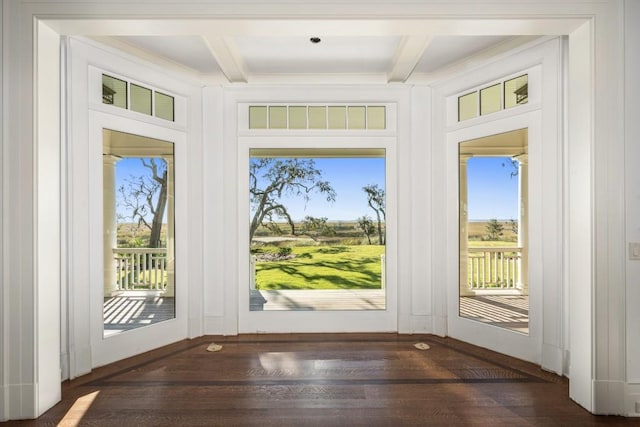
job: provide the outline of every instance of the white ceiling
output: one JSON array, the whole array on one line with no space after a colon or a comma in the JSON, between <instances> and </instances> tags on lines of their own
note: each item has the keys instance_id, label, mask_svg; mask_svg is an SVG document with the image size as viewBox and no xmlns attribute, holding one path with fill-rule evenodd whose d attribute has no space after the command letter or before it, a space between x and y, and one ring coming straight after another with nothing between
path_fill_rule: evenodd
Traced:
<instances>
[{"instance_id":1,"label":"white ceiling","mask_svg":"<svg viewBox=\"0 0 640 427\"><path fill-rule=\"evenodd\" d=\"M353 80L375 76L379 77L374 81L405 82L413 73L432 73L477 53L513 39L513 36L499 35L472 36L456 35L431 36L426 34L414 35L333 35L311 34L307 36L284 34L243 34L240 30L239 34L210 36L206 34L182 35L141 35L102 37L102 41L116 43L118 47L144 54L149 59L177 64L199 74L204 80L233 82L286 81L287 76L301 78L308 76L332 76L349 77ZM320 37L322 42L314 44L309 39L315 36Z\"/></svg>"}]
</instances>

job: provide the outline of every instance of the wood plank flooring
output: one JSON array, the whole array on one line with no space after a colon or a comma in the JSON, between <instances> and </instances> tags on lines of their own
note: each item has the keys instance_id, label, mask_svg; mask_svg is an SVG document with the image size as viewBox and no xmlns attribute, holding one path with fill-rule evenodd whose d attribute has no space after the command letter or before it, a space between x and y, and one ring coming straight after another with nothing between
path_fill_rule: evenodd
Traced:
<instances>
[{"instance_id":1,"label":"wood plank flooring","mask_svg":"<svg viewBox=\"0 0 640 427\"><path fill-rule=\"evenodd\" d=\"M485 426L549 426L640 425L640 420L591 415L569 399L567 379L542 371L539 367L454 340L427 335L365 334L283 334L279 335L243 335L235 337L210 336L181 342L95 370L91 374L63 384L63 401L36 420L8 423L12 425L161 426ZM208 352L205 348L213 342L223 345L220 352ZM415 347L415 343L427 343L431 348L423 351Z\"/></svg>"}]
</instances>

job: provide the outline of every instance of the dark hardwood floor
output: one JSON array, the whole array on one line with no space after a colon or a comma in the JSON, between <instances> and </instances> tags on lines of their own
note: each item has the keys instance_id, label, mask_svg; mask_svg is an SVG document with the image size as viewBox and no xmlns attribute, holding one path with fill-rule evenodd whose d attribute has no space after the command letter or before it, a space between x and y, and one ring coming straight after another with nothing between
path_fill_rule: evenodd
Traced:
<instances>
[{"instance_id":1,"label":"dark hardwood floor","mask_svg":"<svg viewBox=\"0 0 640 427\"><path fill-rule=\"evenodd\" d=\"M543 371L536 366L454 340L425 335L367 334L285 334L279 335L243 335L236 337L205 337L181 342L95 370L91 374L63 384L63 401L36 420L8 423L18 425L158 426L365 426L400 426L404 425L445 426L543 426L640 425L640 419L592 416L568 398L568 383L566 379ZM219 352L206 352L207 346L214 342L223 346ZM431 347L424 351L415 347L415 343L426 343Z\"/></svg>"}]
</instances>

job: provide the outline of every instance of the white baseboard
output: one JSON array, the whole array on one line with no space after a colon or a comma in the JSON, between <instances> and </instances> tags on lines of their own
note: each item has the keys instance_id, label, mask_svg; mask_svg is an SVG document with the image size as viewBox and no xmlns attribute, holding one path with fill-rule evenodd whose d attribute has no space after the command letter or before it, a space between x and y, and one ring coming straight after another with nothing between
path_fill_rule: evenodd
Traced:
<instances>
[{"instance_id":1,"label":"white baseboard","mask_svg":"<svg viewBox=\"0 0 640 427\"><path fill-rule=\"evenodd\" d=\"M37 411L35 405L36 401L35 394L35 384L9 384L4 390L5 394L5 398L4 402L8 402L8 405L5 409L5 416L10 420L33 419L37 417Z\"/></svg>"},{"instance_id":2,"label":"white baseboard","mask_svg":"<svg viewBox=\"0 0 640 427\"><path fill-rule=\"evenodd\" d=\"M441 337L445 337L447 335L448 327L448 320L447 316L438 315L433 317L433 328L432 333Z\"/></svg>"},{"instance_id":3,"label":"white baseboard","mask_svg":"<svg viewBox=\"0 0 640 427\"><path fill-rule=\"evenodd\" d=\"M640 417L640 380L639 382L627 383L625 401L625 415L631 417Z\"/></svg>"},{"instance_id":4,"label":"white baseboard","mask_svg":"<svg viewBox=\"0 0 640 427\"><path fill-rule=\"evenodd\" d=\"M626 383L622 381L611 381L593 380L593 413L600 415L624 415L628 412L625 409L625 397Z\"/></svg>"},{"instance_id":5,"label":"white baseboard","mask_svg":"<svg viewBox=\"0 0 640 427\"><path fill-rule=\"evenodd\" d=\"M563 353L563 373L566 377L570 378L570 368L571 354L569 350L565 350Z\"/></svg>"},{"instance_id":6,"label":"white baseboard","mask_svg":"<svg viewBox=\"0 0 640 427\"><path fill-rule=\"evenodd\" d=\"M192 339L201 336L207 332L204 332L202 317L190 317L188 320L188 337Z\"/></svg>"},{"instance_id":7,"label":"white baseboard","mask_svg":"<svg viewBox=\"0 0 640 427\"><path fill-rule=\"evenodd\" d=\"M80 376L91 372L92 368L92 354L91 349L88 345L87 347L73 347L69 349L68 365L68 376L70 380Z\"/></svg>"},{"instance_id":8,"label":"white baseboard","mask_svg":"<svg viewBox=\"0 0 640 427\"><path fill-rule=\"evenodd\" d=\"M204 321L204 335L226 335L225 330L225 324L223 316L205 316Z\"/></svg>"},{"instance_id":9,"label":"white baseboard","mask_svg":"<svg viewBox=\"0 0 640 427\"><path fill-rule=\"evenodd\" d=\"M69 376L69 357L68 353L64 352L63 351L60 355L60 361L61 377L61 381L64 381L70 379Z\"/></svg>"},{"instance_id":10,"label":"white baseboard","mask_svg":"<svg viewBox=\"0 0 640 427\"><path fill-rule=\"evenodd\" d=\"M562 349L552 345L547 344L543 344L542 348L541 361L541 367L546 370L553 372L559 375L564 375L564 352Z\"/></svg>"},{"instance_id":11,"label":"white baseboard","mask_svg":"<svg viewBox=\"0 0 640 427\"><path fill-rule=\"evenodd\" d=\"M0 422L4 422L8 420L9 416L8 411L8 409L5 404L7 395L6 386L5 388L4 384L0 386Z\"/></svg>"},{"instance_id":12,"label":"white baseboard","mask_svg":"<svg viewBox=\"0 0 640 427\"><path fill-rule=\"evenodd\" d=\"M398 329L398 333L405 334L415 334L432 333L432 316L428 315L412 315L406 317L403 322L399 322Z\"/></svg>"}]
</instances>

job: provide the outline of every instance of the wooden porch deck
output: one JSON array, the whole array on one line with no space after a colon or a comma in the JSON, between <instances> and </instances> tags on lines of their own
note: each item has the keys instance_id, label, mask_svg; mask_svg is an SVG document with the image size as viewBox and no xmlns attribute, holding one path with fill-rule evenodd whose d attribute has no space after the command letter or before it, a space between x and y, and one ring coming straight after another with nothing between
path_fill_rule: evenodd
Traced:
<instances>
[{"instance_id":1,"label":"wooden porch deck","mask_svg":"<svg viewBox=\"0 0 640 427\"><path fill-rule=\"evenodd\" d=\"M385 291L378 289L371 290L251 290L250 311L274 311L279 310L302 311L335 310L384 310L386 305Z\"/></svg>"},{"instance_id":2,"label":"wooden porch deck","mask_svg":"<svg viewBox=\"0 0 640 427\"><path fill-rule=\"evenodd\" d=\"M131 293L112 297L104 298L103 310L104 326L104 335L109 336L124 331L129 330L174 318L175 314L175 298L171 297L165 297L161 295L150 295Z\"/></svg>"},{"instance_id":3,"label":"wooden porch deck","mask_svg":"<svg viewBox=\"0 0 640 427\"><path fill-rule=\"evenodd\" d=\"M281 290L277 291L253 290L251 294L250 311L282 311L286 310L299 311L332 310L385 310L385 290ZM104 322L105 336L156 323L173 318L175 311L175 299L159 295L134 295L123 295L104 299ZM467 318L524 333L529 333L529 303L528 296L506 295L508 296L488 295L486 296L462 297L460 303L460 316Z\"/></svg>"},{"instance_id":4,"label":"wooden porch deck","mask_svg":"<svg viewBox=\"0 0 640 427\"><path fill-rule=\"evenodd\" d=\"M484 323L528 334L529 330L529 297L518 295L487 295L483 296L460 297L460 316L478 321Z\"/></svg>"}]
</instances>

